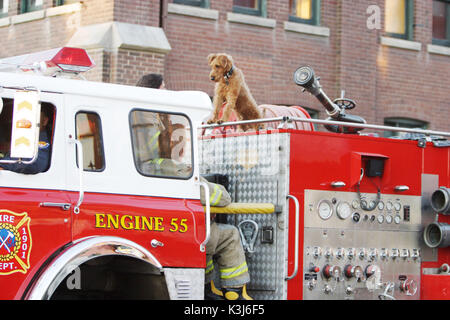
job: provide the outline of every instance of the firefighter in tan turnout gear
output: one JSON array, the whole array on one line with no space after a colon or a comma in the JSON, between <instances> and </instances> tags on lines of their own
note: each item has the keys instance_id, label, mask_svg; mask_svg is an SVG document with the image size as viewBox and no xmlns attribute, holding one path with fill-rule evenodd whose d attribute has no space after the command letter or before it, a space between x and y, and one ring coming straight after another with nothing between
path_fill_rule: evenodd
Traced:
<instances>
[{"instance_id":1,"label":"firefighter in tan turnout gear","mask_svg":"<svg viewBox=\"0 0 450 320\"><path fill-rule=\"evenodd\" d=\"M249 274L244 251L241 241L239 231L235 226L227 224L216 223L212 215L211 222L211 233L210 238L206 246L205 296L205 299L247 300L254 300L246 293L246 284L251 281ZM209 189L210 197L209 201L211 206L217 206L222 207L231 203L231 197L223 186L215 183L207 182L205 178L201 178L202 181L207 183ZM220 273L221 291L216 288L213 280L216 272L214 261L216 262ZM203 205L206 201L203 189L201 195L201 201Z\"/></svg>"}]
</instances>

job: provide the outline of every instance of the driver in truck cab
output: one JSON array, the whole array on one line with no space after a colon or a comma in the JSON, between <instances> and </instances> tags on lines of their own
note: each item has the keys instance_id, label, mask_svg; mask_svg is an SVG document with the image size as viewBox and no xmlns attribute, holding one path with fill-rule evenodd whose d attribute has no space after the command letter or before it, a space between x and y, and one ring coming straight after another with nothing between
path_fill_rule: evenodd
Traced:
<instances>
[{"instance_id":1,"label":"driver in truck cab","mask_svg":"<svg viewBox=\"0 0 450 320\"><path fill-rule=\"evenodd\" d=\"M18 163L0 163L0 170L7 170L19 173L28 174L36 174L41 172L45 172L49 168L50 154L50 134L48 131L48 127L50 119L50 111L42 105L40 120L40 132L39 137L38 156L36 160L30 164ZM0 159L1 160L10 160L12 159L8 156ZM28 158L23 160L29 160Z\"/></svg>"}]
</instances>

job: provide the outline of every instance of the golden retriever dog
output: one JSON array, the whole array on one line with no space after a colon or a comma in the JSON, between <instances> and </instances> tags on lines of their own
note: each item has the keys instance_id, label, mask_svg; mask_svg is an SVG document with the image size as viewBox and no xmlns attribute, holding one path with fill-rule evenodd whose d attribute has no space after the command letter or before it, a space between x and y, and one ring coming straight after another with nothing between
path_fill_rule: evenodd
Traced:
<instances>
[{"instance_id":1,"label":"golden retriever dog","mask_svg":"<svg viewBox=\"0 0 450 320\"><path fill-rule=\"evenodd\" d=\"M216 82L213 101L214 108L212 117L207 124L216 123L220 124L229 121L231 112L234 111L239 120L249 120L260 119L261 115L256 103L245 81L244 76L242 71L234 65L232 57L224 53L218 53L208 55L208 62L211 69L210 75L210 80ZM259 126L265 127L261 124L249 124L239 126L241 130L246 131L248 127L257 130ZM224 109L221 117L219 116L223 105Z\"/></svg>"}]
</instances>

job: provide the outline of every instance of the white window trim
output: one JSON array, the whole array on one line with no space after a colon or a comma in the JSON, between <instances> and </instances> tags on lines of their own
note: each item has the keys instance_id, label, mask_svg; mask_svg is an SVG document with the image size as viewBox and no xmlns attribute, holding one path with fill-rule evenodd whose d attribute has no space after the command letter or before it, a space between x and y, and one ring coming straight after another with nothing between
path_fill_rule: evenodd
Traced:
<instances>
[{"instance_id":1,"label":"white window trim","mask_svg":"<svg viewBox=\"0 0 450 320\"><path fill-rule=\"evenodd\" d=\"M46 15L47 17L60 15L73 13L76 12L81 11L82 6L81 2L74 2L76 3L67 4L50 8L46 9Z\"/></svg>"},{"instance_id":2,"label":"white window trim","mask_svg":"<svg viewBox=\"0 0 450 320\"><path fill-rule=\"evenodd\" d=\"M427 50L429 53L442 55L449 56L450 56L450 47L437 45L432 44L428 44L427 46Z\"/></svg>"},{"instance_id":3,"label":"white window trim","mask_svg":"<svg viewBox=\"0 0 450 320\"><path fill-rule=\"evenodd\" d=\"M3 8L1 13L8 13L9 5L9 0L0 0L1 1L3 2Z\"/></svg>"},{"instance_id":4,"label":"white window trim","mask_svg":"<svg viewBox=\"0 0 450 320\"><path fill-rule=\"evenodd\" d=\"M38 20L45 18L45 10L36 10L38 11L33 11L17 15L11 17L11 24L18 24Z\"/></svg>"},{"instance_id":5,"label":"white window trim","mask_svg":"<svg viewBox=\"0 0 450 320\"><path fill-rule=\"evenodd\" d=\"M5 18L0 18L0 27L5 27L10 25L11 24L11 20L10 17L3 17Z\"/></svg>"},{"instance_id":6,"label":"white window trim","mask_svg":"<svg viewBox=\"0 0 450 320\"><path fill-rule=\"evenodd\" d=\"M422 45L420 42L413 41L409 40L393 38L391 37L387 37L381 36L381 37L380 41L382 45L392 47L409 50L416 51L421 51Z\"/></svg>"},{"instance_id":7,"label":"white window trim","mask_svg":"<svg viewBox=\"0 0 450 320\"><path fill-rule=\"evenodd\" d=\"M317 36L328 37L330 36L330 29L326 27L307 24L296 22L289 21L285 21L284 24L284 30L299 33L308 34Z\"/></svg>"},{"instance_id":8,"label":"white window trim","mask_svg":"<svg viewBox=\"0 0 450 320\"><path fill-rule=\"evenodd\" d=\"M168 13L173 14L183 15L212 20L218 20L219 14L218 10L215 10L211 9L192 6L172 3L168 3Z\"/></svg>"},{"instance_id":9,"label":"white window trim","mask_svg":"<svg viewBox=\"0 0 450 320\"><path fill-rule=\"evenodd\" d=\"M82 7L82 2L76 2L70 4L54 7L46 9L29 12L9 17L1 18L0 21L0 27L5 27L11 24L17 24L29 22L42 19L49 17L61 15L66 14L70 14L81 11ZM4 0L2 1L8 1Z\"/></svg>"},{"instance_id":10,"label":"white window trim","mask_svg":"<svg viewBox=\"0 0 450 320\"><path fill-rule=\"evenodd\" d=\"M269 28L273 28L272 29L276 27L276 20L263 17L237 13L229 12L227 14L227 21L231 22L257 26Z\"/></svg>"}]
</instances>

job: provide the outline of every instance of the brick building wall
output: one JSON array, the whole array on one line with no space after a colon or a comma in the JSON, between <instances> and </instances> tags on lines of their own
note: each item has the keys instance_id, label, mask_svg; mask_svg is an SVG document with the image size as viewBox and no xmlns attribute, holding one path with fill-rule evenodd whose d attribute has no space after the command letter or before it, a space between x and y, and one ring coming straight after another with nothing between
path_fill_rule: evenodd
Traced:
<instances>
[{"instance_id":1,"label":"brick building wall","mask_svg":"<svg viewBox=\"0 0 450 320\"><path fill-rule=\"evenodd\" d=\"M414 0L414 27L412 40L405 43L393 41L384 34L384 0L337 1L333 0L321 0L320 25L311 29L289 21L288 0L267 0L266 16L255 20L232 12L232 0L210 0L208 9L172 4L173 0L96 0L74 1L60 8L54 6L54 0L44 0L43 13L19 14L20 0L9 0L8 16L0 19L0 58L72 44L84 45L83 41L74 40L83 28L113 23L113 28L126 30L127 24L146 26L151 36L160 26L171 47L157 48L144 40L136 44L132 34L116 46L105 45L103 41L110 32L101 35L95 46L90 43L85 45L98 66L87 75L87 79L133 85L144 74L151 72L164 73L167 88L178 90L202 90L212 96L214 84L208 79L209 70L206 58L210 52L225 52L231 54L237 66L242 69L251 91L259 104L301 105L317 111L319 118L327 118L323 108L311 95L302 92L292 81L293 72L299 65L311 65L320 77L325 91L332 99L340 96L341 90L357 102L357 109L350 112L363 116L370 123L382 124L387 117L411 118L426 121L433 130L449 130L450 108L450 79L447 75L450 68L450 54L448 48L430 48L432 36L432 0ZM381 10L381 29L369 29L367 7L376 4Z\"/></svg>"}]
</instances>

